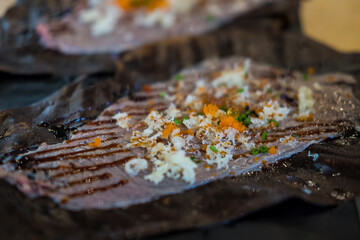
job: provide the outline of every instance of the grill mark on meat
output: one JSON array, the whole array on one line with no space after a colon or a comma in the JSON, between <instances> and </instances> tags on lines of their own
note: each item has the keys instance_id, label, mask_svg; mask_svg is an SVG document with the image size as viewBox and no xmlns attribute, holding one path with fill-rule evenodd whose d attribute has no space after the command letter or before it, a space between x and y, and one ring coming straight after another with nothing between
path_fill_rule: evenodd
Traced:
<instances>
[{"instance_id":1,"label":"grill mark on meat","mask_svg":"<svg viewBox=\"0 0 360 240\"><path fill-rule=\"evenodd\" d=\"M75 166L73 163L71 167L66 167L72 169L72 171L67 171L52 175L50 178L54 180L55 179L66 176L73 175L84 172L88 171L93 172L109 167L113 167L127 162L138 157L135 156L129 156L115 161L106 163L98 164L87 166ZM57 170L55 169L57 168L53 169L51 170Z\"/></svg>"},{"instance_id":2,"label":"grill mark on meat","mask_svg":"<svg viewBox=\"0 0 360 240\"><path fill-rule=\"evenodd\" d=\"M166 109L167 109L168 106L164 106L158 105L153 107L147 106L142 106L138 108L133 107L129 108L132 110L123 110L123 112L127 112L127 114L131 116L135 115L148 114L151 108L158 111L162 111ZM103 112L102 116L113 116L121 110L109 110L104 112ZM133 111L135 110L139 110L137 112Z\"/></svg>"},{"instance_id":3,"label":"grill mark on meat","mask_svg":"<svg viewBox=\"0 0 360 240\"><path fill-rule=\"evenodd\" d=\"M126 184L130 181L126 179L125 180L121 180L114 184L109 185L102 187L94 188L90 188L84 191L82 191L66 195L65 199L64 197L62 201L63 202L67 202L67 200L74 198L82 197L87 195L91 195L97 192L103 192L108 190L112 188L114 188L125 185Z\"/></svg>"},{"instance_id":4,"label":"grill mark on meat","mask_svg":"<svg viewBox=\"0 0 360 240\"><path fill-rule=\"evenodd\" d=\"M116 125L112 125L114 126L104 127L96 128L92 128L80 129L73 132L74 136L76 134L89 132L90 131L95 131L110 130L116 129L120 128Z\"/></svg>"},{"instance_id":5,"label":"grill mark on meat","mask_svg":"<svg viewBox=\"0 0 360 240\"><path fill-rule=\"evenodd\" d=\"M67 143L70 143L76 141L85 140L89 140L97 137L106 136L113 136L117 134L118 133L110 132L106 132L104 133L97 133L89 136L76 138L71 139L67 140Z\"/></svg>"},{"instance_id":6,"label":"grill mark on meat","mask_svg":"<svg viewBox=\"0 0 360 240\"><path fill-rule=\"evenodd\" d=\"M334 122L332 123L308 123L296 126L290 127L279 129L275 129L272 131L277 132L281 132L294 130L293 131L299 130L306 127L327 127L331 126L334 127L338 127L339 125L339 123Z\"/></svg>"},{"instance_id":7,"label":"grill mark on meat","mask_svg":"<svg viewBox=\"0 0 360 240\"><path fill-rule=\"evenodd\" d=\"M71 181L67 183L63 186L59 188L69 188L75 185L85 184L89 184L94 182L97 181L110 179L112 176L112 174L110 173L106 173L102 174L93 176L78 180Z\"/></svg>"},{"instance_id":8,"label":"grill mark on meat","mask_svg":"<svg viewBox=\"0 0 360 240\"><path fill-rule=\"evenodd\" d=\"M92 122L87 123L88 126L92 126L97 125L99 126L100 125L112 123L116 123L116 120L114 119L109 119L105 120L97 121L96 120Z\"/></svg>"},{"instance_id":9,"label":"grill mark on meat","mask_svg":"<svg viewBox=\"0 0 360 240\"><path fill-rule=\"evenodd\" d=\"M29 156L33 156L42 155L48 153L59 151L60 153L63 150L70 149L75 147L79 147L88 146L88 144L79 144L75 146L67 146L59 148L58 147L56 148L46 149L40 150L32 154L28 155ZM119 138L117 137L110 137L112 138L103 139L104 142L114 140ZM67 140L66 143L68 143Z\"/></svg>"},{"instance_id":10,"label":"grill mark on meat","mask_svg":"<svg viewBox=\"0 0 360 240\"><path fill-rule=\"evenodd\" d=\"M113 148L118 147L119 144L110 144L109 146L103 147L88 149L76 152L72 152L56 155L55 156L43 157L36 158L36 160L32 163L37 163L52 162L60 160L67 160L82 159L86 159L94 157L101 157L113 155L117 153L131 152L130 151L132 150L126 149L117 149L116 151L106 152L107 153L93 154L90 155L86 154L79 155L77 154L93 152L99 150L109 150Z\"/></svg>"}]
</instances>

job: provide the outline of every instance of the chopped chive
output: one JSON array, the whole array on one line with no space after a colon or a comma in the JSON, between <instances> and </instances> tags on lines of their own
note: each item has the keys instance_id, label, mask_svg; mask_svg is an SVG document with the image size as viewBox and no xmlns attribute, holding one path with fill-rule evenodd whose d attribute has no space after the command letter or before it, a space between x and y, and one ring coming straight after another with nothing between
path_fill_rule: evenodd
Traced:
<instances>
[{"instance_id":1,"label":"chopped chive","mask_svg":"<svg viewBox=\"0 0 360 240\"><path fill-rule=\"evenodd\" d=\"M308 79L308 74L307 73L303 73L303 77L304 81L307 81Z\"/></svg>"},{"instance_id":2,"label":"chopped chive","mask_svg":"<svg viewBox=\"0 0 360 240\"><path fill-rule=\"evenodd\" d=\"M179 74L175 75L176 82L177 81L181 81L185 78L180 74Z\"/></svg>"},{"instance_id":3,"label":"chopped chive","mask_svg":"<svg viewBox=\"0 0 360 240\"><path fill-rule=\"evenodd\" d=\"M270 88L266 91L271 94L272 92L273 94L273 90Z\"/></svg>"},{"instance_id":4,"label":"chopped chive","mask_svg":"<svg viewBox=\"0 0 360 240\"><path fill-rule=\"evenodd\" d=\"M195 157L193 156L190 157L191 160L195 160Z\"/></svg>"},{"instance_id":5,"label":"chopped chive","mask_svg":"<svg viewBox=\"0 0 360 240\"><path fill-rule=\"evenodd\" d=\"M277 128L278 127L280 126L279 122L278 122L275 120L272 119L268 121L268 124L272 124L270 123L274 122Z\"/></svg>"},{"instance_id":6,"label":"chopped chive","mask_svg":"<svg viewBox=\"0 0 360 240\"><path fill-rule=\"evenodd\" d=\"M292 137L299 137L299 135L297 134L293 134Z\"/></svg>"},{"instance_id":7,"label":"chopped chive","mask_svg":"<svg viewBox=\"0 0 360 240\"><path fill-rule=\"evenodd\" d=\"M201 112L197 113L198 117L199 116L205 115Z\"/></svg>"},{"instance_id":8,"label":"chopped chive","mask_svg":"<svg viewBox=\"0 0 360 240\"><path fill-rule=\"evenodd\" d=\"M216 147L212 146L210 146L210 150L211 150L216 153L218 152L218 149Z\"/></svg>"},{"instance_id":9,"label":"chopped chive","mask_svg":"<svg viewBox=\"0 0 360 240\"><path fill-rule=\"evenodd\" d=\"M248 116L251 114L251 111L249 110L245 112L245 115Z\"/></svg>"},{"instance_id":10,"label":"chopped chive","mask_svg":"<svg viewBox=\"0 0 360 240\"><path fill-rule=\"evenodd\" d=\"M268 133L269 132L265 131L262 133L262 140L266 140Z\"/></svg>"},{"instance_id":11,"label":"chopped chive","mask_svg":"<svg viewBox=\"0 0 360 240\"><path fill-rule=\"evenodd\" d=\"M268 147L266 146L260 146L259 149L261 153L267 153L268 151Z\"/></svg>"},{"instance_id":12,"label":"chopped chive","mask_svg":"<svg viewBox=\"0 0 360 240\"><path fill-rule=\"evenodd\" d=\"M236 91L239 93L243 93L245 91L244 88L241 88Z\"/></svg>"},{"instance_id":13,"label":"chopped chive","mask_svg":"<svg viewBox=\"0 0 360 240\"><path fill-rule=\"evenodd\" d=\"M165 98L166 94L165 92L162 92L158 95L162 98Z\"/></svg>"},{"instance_id":14,"label":"chopped chive","mask_svg":"<svg viewBox=\"0 0 360 240\"><path fill-rule=\"evenodd\" d=\"M180 124L180 120L176 118L174 120L175 125L179 125Z\"/></svg>"},{"instance_id":15,"label":"chopped chive","mask_svg":"<svg viewBox=\"0 0 360 240\"><path fill-rule=\"evenodd\" d=\"M252 148L250 152L251 155L255 155L259 153L259 149L255 148Z\"/></svg>"}]
</instances>

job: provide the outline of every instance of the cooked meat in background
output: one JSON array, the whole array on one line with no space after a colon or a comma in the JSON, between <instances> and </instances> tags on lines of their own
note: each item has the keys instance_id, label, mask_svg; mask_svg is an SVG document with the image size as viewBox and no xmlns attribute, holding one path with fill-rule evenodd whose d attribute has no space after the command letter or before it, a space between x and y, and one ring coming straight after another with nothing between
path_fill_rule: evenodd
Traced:
<instances>
[{"instance_id":1,"label":"cooked meat in background","mask_svg":"<svg viewBox=\"0 0 360 240\"><path fill-rule=\"evenodd\" d=\"M248 1L240 0L185 0L180 2L175 0L139 1L133 3L127 0L111 1L105 1L81 1L74 11L72 15L66 17L59 21L41 24L37 25L37 31L40 35L41 41L47 48L55 49L67 54L120 53L150 43L164 39L203 34L228 23L238 17L262 8L270 7L272 5L277 6L286 5L283 0L252 0ZM291 1L290 5L298 3L296 1Z\"/></svg>"}]
</instances>

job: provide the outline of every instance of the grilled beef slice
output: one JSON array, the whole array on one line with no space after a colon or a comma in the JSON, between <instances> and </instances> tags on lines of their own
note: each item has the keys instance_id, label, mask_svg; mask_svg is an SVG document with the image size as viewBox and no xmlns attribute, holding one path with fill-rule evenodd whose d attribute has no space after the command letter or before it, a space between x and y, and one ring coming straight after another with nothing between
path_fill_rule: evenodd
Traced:
<instances>
[{"instance_id":1,"label":"grilled beef slice","mask_svg":"<svg viewBox=\"0 0 360 240\"><path fill-rule=\"evenodd\" d=\"M75 210L86 209L100 209L123 208L136 204L148 202L170 194L179 193L197 186L229 176L240 175L252 171L257 171L263 167L264 162L256 162L252 155L241 155L229 163L229 169L216 170L215 166L210 172L205 162L200 163L196 171L196 180L194 184L186 183L180 180L167 179L158 185L144 179L144 174L149 173L150 169L136 176L129 175L124 169L124 164L133 158L145 156L146 151L141 148L126 148L134 128L141 128L141 121L136 123L130 131L118 127L112 117L119 112L127 112L134 120L143 120L152 109L162 112L169 107L169 101L161 97L161 93L176 85L176 80L165 83L158 83L151 86L151 92L145 89L130 96L119 99L116 103L107 107L96 120L86 124L73 132L69 139L60 144L48 145L44 143L36 150L18 156L14 159L2 165L2 176L30 197L46 196L51 198L62 207ZM296 73L287 75L281 70L275 70L265 65L257 64L252 64L250 73L255 79L268 78L274 87L286 83L286 89L280 89L284 94L279 101L297 105L297 100L286 96L285 92L296 92L300 85L306 85L313 89L315 102L313 122L284 121L279 129L269 130L267 142L276 142L279 138L290 135L297 135L298 139L297 143L293 146L277 143L278 154L261 158L268 163L272 163L302 151L310 145L324 140L329 137L337 137L347 130L354 128L359 119L357 113L358 100L352 95L351 85L354 84L354 79L348 75L336 74L315 76L305 82L302 74ZM203 78L223 69L228 69L236 64L243 65L243 59L230 59L219 61L207 61L200 66L183 72L185 88L181 94L185 95L189 89L193 88L196 79ZM92 147L88 145L95 138L102 138L100 146ZM317 89L313 87L314 82L318 84ZM339 86L339 82L345 83Z\"/></svg>"}]
</instances>

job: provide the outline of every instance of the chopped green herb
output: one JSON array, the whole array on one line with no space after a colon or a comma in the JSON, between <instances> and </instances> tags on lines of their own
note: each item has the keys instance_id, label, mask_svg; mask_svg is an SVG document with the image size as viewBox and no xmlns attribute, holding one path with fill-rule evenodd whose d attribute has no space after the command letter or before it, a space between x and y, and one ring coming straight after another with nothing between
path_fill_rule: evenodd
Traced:
<instances>
[{"instance_id":1,"label":"chopped green herb","mask_svg":"<svg viewBox=\"0 0 360 240\"><path fill-rule=\"evenodd\" d=\"M304 81L307 81L308 79L309 78L307 73L303 73L303 77Z\"/></svg>"},{"instance_id":2,"label":"chopped green herb","mask_svg":"<svg viewBox=\"0 0 360 240\"><path fill-rule=\"evenodd\" d=\"M252 148L250 152L251 155L255 155L259 153L259 149L255 148Z\"/></svg>"},{"instance_id":3,"label":"chopped green herb","mask_svg":"<svg viewBox=\"0 0 360 240\"><path fill-rule=\"evenodd\" d=\"M279 122L278 122L275 120L272 119L268 121L268 124L272 124L270 123L274 122L277 128L278 127L280 126Z\"/></svg>"},{"instance_id":4,"label":"chopped green herb","mask_svg":"<svg viewBox=\"0 0 360 240\"><path fill-rule=\"evenodd\" d=\"M165 98L166 94L165 92L161 92L159 95L159 97L164 98Z\"/></svg>"},{"instance_id":5,"label":"chopped green herb","mask_svg":"<svg viewBox=\"0 0 360 240\"><path fill-rule=\"evenodd\" d=\"M271 94L272 92L273 94L273 90L270 88L266 91Z\"/></svg>"},{"instance_id":6,"label":"chopped green herb","mask_svg":"<svg viewBox=\"0 0 360 240\"><path fill-rule=\"evenodd\" d=\"M243 124L247 127L251 124L251 120L250 117L247 117L243 122Z\"/></svg>"},{"instance_id":7,"label":"chopped green herb","mask_svg":"<svg viewBox=\"0 0 360 240\"><path fill-rule=\"evenodd\" d=\"M244 88L241 88L236 91L239 93L243 93L245 91Z\"/></svg>"},{"instance_id":8,"label":"chopped green herb","mask_svg":"<svg viewBox=\"0 0 360 240\"><path fill-rule=\"evenodd\" d=\"M180 124L180 120L176 118L174 120L175 125L179 125Z\"/></svg>"},{"instance_id":9,"label":"chopped green herb","mask_svg":"<svg viewBox=\"0 0 360 240\"><path fill-rule=\"evenodd\" d=\"M176 76L175 74L175 78L177 81L181 81L185 78L180 74L177 74Z\"/></svg>"},{"instance_id":10,"label":"chopped green herb","mask_svg":"<svg viewBox=\"0 0 360 240\"><path fill-rule=\"evenodd\" d=\"M280 98L280 94L274 94L274 97L279 98Z\"/></svg>"},{"instance_id":11,"label":"chopped green herb","mask_svg":"<svg viewBox=\"0 0 360 240\"><path fill-rule=\"evenodd\" d=\"M292 137L299 137L299 135L297 134L293 134Z\"/></svg>"},{"instance_id":12,"label":"chopped green herb","mask_svg":"<svg viewBox=\"0 0 360 240\"><path fill-rule=\"evenodd\" d=\"M210 150L211 150L216 153L218 152L218 149L216 147L212 146L210 146Z\"/></svg>"},{"instance_id":13,"label":"chopped green herb","mask_svg":"<svg viewBox=\"0 0 360 240\"><path fill-rule=\"evenodd\" d=\"M267 153L268 151L268 147L266 146L260 146L259 149L261 153Z\"/></svg>"},{"instance_id":14,"label":"chopped green herb","mask_svg":"<svg viewBox=\"0 0 360 240\"><path fill-rule=\"evenodd\" d=\"M201 112L197 113L198 116L202 116L205 115Z\"/></svg>"},{"instance_id":15,"label":"chopped green herb","mask_svg":"<svg viewBox=\"0 0 360 240\"><path fill-rule=\"evenodd\" d=\"M195 157L193 156L190 157L191 160L195 160Z\"/></svg>"},{"instance_id":16,"label":"chopped green herb","mask_svg":"<svg viewBox=\"0 0 360 240\"><path fill-rule=\"evenodd\" d=\"M266 140L268 133L269 132L265 131L263 132L261 138L262 136L262 140Z\"/></svg>"}]
</instances>

